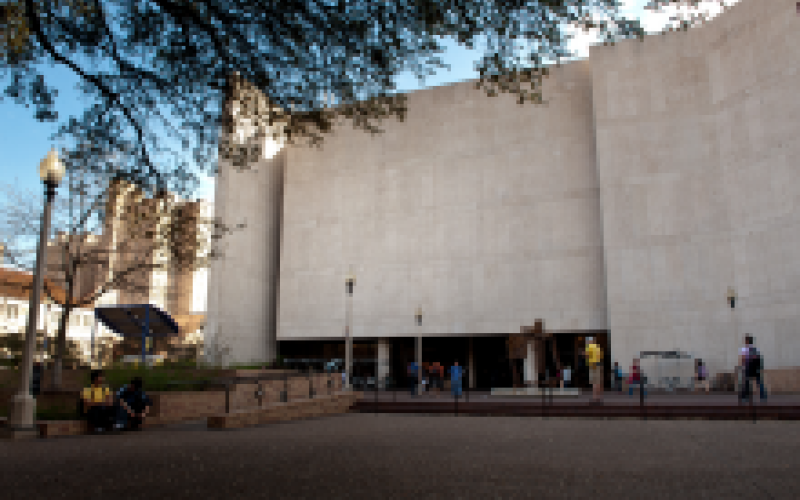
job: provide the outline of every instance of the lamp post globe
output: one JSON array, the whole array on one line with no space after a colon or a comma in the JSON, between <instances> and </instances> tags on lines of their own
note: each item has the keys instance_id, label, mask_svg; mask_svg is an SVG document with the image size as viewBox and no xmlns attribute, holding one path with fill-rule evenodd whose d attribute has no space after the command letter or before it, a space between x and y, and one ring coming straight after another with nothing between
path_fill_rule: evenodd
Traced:
<instances>
[{"instance_id":1,"label":"lamp post globe","mask_svg":"<svg viewBox=\"0 0 800 500\"><path fill-rule=\"evenodd\" d=\"M8 423L4 431L5 437L16 438L36 437L35 424L35 400L31 394L31 387L33 360L35 348L39 307L43 286L43 269L51 216L52 203L56 189L65 172L65 168L59 159L56 151L52 149L39 165L39 174L45 186L45 202L43 211L36 257L36 262L29 307L29 314L20 369L20 381L17 394L12 398Z\"/></svg>"},{"instance_id":2,"label":"lamp post globe","mask_svg":"<svg viewBox=\"0 0 800 500\"><path fill-rule=\"evenodd\" d=\"M51 150L44 159L40 162L39 169L39 174L42 181L44 184L52 183L56 188L63 177L65 170L63 163L59 159L57 151L51 148Z\"/></svg>"}]
</instances>

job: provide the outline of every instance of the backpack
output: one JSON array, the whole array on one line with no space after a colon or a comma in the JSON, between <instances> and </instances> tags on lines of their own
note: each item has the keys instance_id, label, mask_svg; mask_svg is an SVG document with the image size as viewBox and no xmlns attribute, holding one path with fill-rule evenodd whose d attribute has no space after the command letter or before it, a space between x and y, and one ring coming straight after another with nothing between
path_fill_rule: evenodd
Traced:
<instances>
[{"instance_id":1,"label":"backpack","mask_svg":"<svg viewBox=\"0 0 800 500\"><path fill-rule=\"evenodd\" d=\"M758 374L763 368L763 360L761 355L755 347L750 347L749 352L746 363L746 371L751 374Z\"/></svg>"}]
</instances>

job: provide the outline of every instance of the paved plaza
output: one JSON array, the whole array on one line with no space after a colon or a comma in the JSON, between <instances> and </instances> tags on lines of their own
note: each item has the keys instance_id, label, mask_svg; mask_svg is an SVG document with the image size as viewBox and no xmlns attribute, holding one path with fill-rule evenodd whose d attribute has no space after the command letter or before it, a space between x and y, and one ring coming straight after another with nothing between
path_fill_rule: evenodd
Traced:
<instances>
[{"instance_id":1,"label":"paved plaza","mask_svg":"<svg viewBox=\"0 0 800 500\"><path fill-rule=\"evenodd\" d=\"M566 419L441 417L358 414L346 415L229 431L208 431L202 422L152 429L132 434L68 437L59 439L0 443L0 482L5 499L56 498L169 498L173 499L252 498L372 498L379 499L476 498L698 498L721 499L797 498L800 493L799 458L800 426L794 422L659 421Z\"/></svg>"}]
</instances>

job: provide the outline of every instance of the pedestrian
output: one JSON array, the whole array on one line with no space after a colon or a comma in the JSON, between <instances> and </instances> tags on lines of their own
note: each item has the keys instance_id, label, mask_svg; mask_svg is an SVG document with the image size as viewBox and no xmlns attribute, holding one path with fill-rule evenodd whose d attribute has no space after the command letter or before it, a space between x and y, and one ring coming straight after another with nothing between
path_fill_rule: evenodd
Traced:
<instances>
[{"instance_id":1,"label":"pedestrian","mask_svg":"<svg viewBox=\"0 0 800 500\"><path fill-rule=\"evenodd\" d=\"M761 354L754 345L753 336L748 334L745 338L745 344L740 350L740 364L744 374L743 385L740 397L742 402L748 401L751 396L751 384L754 380L759 386L761 401L767 400L767 395L764 387L762 374L763 366L763 359Z\"/></svg>"},{"instance_id":2,"label":"pedestrian","mask_svg":"<svg viewBox=\"0 0 800 500\"><path fill-rule=\"evenodd\" d=\"M570 387L571 383L571 379L572 371L570 366L566 365L563 370L562 375L561 386L562 388L569 387Z\"/></svg>"},{"instance_id":3,"label":"pedestrian","mask_svg":"<svg viewBox=\"0 0 800 500\"><path fill-rule=\"evenodd\" d=\"M601 396L603 385L603 368L602 364L603 354L602 350L599 345L595 343L593 337L587 337L585 355L590 372L590 383L592 386L592 398L591 403L596 404L602 404Z\"/></svg>"},{"instance_id":4,"label":"pedestrian","mask_svg":"<svg viewBox=\"0 0 800 500\"><path fill-rule=\"evenodd\" d=\"M452 395L457 398L461 396L462 388L462 381L463 369L459 365L458 361L454 361L454 365L450 368L451 388Z\"/></svg>"},{"instance_id":5,"label":"pedestrian","mask_svg":"<svg viewBox=\"0 0 800 500\"><path fill-rule=\"evenodd\" d=\"M435 392L436 397L439 398L439 386L438 382L439 374L438 367L437 369L438 362L432 362L429 366L428 372L428 376L430 381L430 388L432 392Z\"/></svg>"},{"instance_id":6,"label":"pedestrian","mask_svg":"<svg viewBox=\"0 0 800 500\"><path fill-rule=\"evenodd\" d=\"M704 386L707 393L710 391L710 381L707 368L701 359L697 359L695 365L695 369L694 386L695 390L698 386Z\"/></svg>"},{"instance_id":7,"label":"pedestrian","mask_svg":"<svg viewBox=\"0 0 800 500\"><path fill-rule=\"evenodd\" d=\"M633 394L634 387L638 387L640 391L643 391L643 395L646 396L646 391L642 374L640 366L640 362L638 358L634 358L629 377L628 382L629 392L629 396L632 396Z\"/></svg>"},{"instance_id":8,"label":"pedestrian","mask_svg":"<svg viewBox=\"0 0 800 500\"><path fill-rule=\"evenodd\" d=\"M409 383L411 396L416 395L418 382L418 374L417 372L418 368L416 362L408 362L408 367L407 372Z\"/></svg>"},{"instance_id":9,"label":"pedestrian","mask_svg":"<svg viewBox=\"0 0 800 500\"><path fill-rule=\"evenodd\" d=\"M624 376L622 372L618 362L615 362L613 370L614 382L614 389L618 392L622 392L622 383Z\"/></svg>"}]
</instances>

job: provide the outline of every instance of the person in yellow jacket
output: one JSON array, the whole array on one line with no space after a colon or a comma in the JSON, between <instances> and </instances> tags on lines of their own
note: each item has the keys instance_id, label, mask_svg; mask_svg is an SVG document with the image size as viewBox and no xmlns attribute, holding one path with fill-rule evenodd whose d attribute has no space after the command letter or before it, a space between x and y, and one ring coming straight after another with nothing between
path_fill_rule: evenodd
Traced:
<instances>
[{"instance_id":1,"label":"person in yellow jacket","mask_svg":"<svg viewBox=\"0 0 800 500\"><path fill-rule=\"evenodd\" d=\"M603 352L599 345L595 343L593 337L587 337L585 354L588 367L590 371L590 382L592 386L593 395L592 399L592 403L601 403L601 397L603 386Z\"/></svg>"},{"instance_id":2,"label":"person in yellow jacket","mask_svg":"<svg viewBox=\"0 0 800 500\"><path fill-rule=\"evenodd\" d=\"M105 430L112 431L113 421L113 397L109 388L103 384L104 379L102 370L93 370L91 373L91 385L83 389L81 395L82 402L86 417L88 422L89 432L93 433Z\"/></svg>"}]
</instances>

